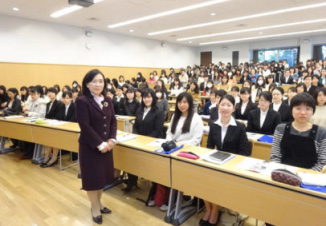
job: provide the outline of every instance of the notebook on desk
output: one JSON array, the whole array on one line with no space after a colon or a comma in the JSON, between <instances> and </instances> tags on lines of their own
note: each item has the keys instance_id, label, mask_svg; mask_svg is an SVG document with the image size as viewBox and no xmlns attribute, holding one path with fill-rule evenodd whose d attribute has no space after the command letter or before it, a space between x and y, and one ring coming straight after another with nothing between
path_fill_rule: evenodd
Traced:
<instances>
[{"instance_id":1,"label":"notebook on desk","mask_svg":"<svg viewBox=\"0 0 326 226\"><path fill-rule=\"evenodd\" d=\"M228 153L223 152L216 150L212 150L201 157L201 159L202 159L209 162L217 164L223 164L235 157L235 155Z\"/></svg>"}]
</instances>

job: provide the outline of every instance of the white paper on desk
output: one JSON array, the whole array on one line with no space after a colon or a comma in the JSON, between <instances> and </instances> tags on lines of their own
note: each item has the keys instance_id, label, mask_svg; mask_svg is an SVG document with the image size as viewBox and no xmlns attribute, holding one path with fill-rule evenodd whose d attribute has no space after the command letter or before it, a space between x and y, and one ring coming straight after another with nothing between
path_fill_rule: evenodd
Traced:
<instances>
[{"instance_id":1,"label":"white paper on desk","mask_svg":"<svg viewBox=\"0 0 326 226\"><path fill-rule=\"evenodd\" d=\"M289 171L293 173L296 173L297 169L296 167L288 166L283 164L272 162L268 162L263 160L252 158L245 158L243 161L236 166L237 168L249 171L251 171L259 173L263 175L271 176L272 171L276 170L277 169L284 169Z\"/></svg>"},{"instance_id":2,"label":"white paper on desk","mask_svg":"<svg viewBox=\"0 0 326 226\"><path fill-rule=\"evenodd\" d=\"M69 123L68 121L64 121L54 120L49 120L49 119L45 121L47 125L55 125L53 126L57 125L61 125Z\"/></svg>"},{"instance_id":3,"label":"white paper on desk","mask_svg":"<svg viewBox=\"0 0 326 226\"><path fill-rule=\"evenodd\" d=\"M40 118L34 117L30 117L26 119L24 119L24 121L29 122L34 122L38 119Z\"/></svg>"},{"instance_id":4,"label":"white paper on desk","mask_svg":"<svg viewBox=\"0 0 326 226\"><path fill-rule=\"evenodd\" d=\"M147 144L149 146L157 147L161 147L164 142L166 142L166 139L157 139Z\"/></svg>"},{"instance_id":5,"label":"white paper on desk","mask_svg":"<svg viewBox=\"0 0 326 226\"><path fill-rule=\"evenodd\" d=\"M125 134L117 135L116 137L118 142L128 141L129 140L136 139L137 137L138 136L134 134L124 133Z\"/></svg>"},{"instance_id":6,"label":"white paper on desk","mask_svg":"<svg viewBox=\"0 0 326 226\"><path fill-rule=\"evenodd\" d=\"M256 140L262 137L263 135L264 134L259 134L248 132L247 131L247 135L248 139Z\"/></svg>"},{"instance_id":7,"label":"white paper on desk","mask_svg":"<svg viewBox=\"0 0 326 226\"><path fill-rule=\"evenodd\" d=\"M303 172L299 172L298 175L302 180L302 184L307 185L322 186L326 186L326 174L315 174Z\"/></svg>"},{"instance_id":8,"label":"white paper on desk","mask_svg":"<svg viewBox=\"0 0 326 226\"><path fill-rule=\"evenodd\" d=\"M11 116L5 116L4 119L12 119L25 117L21 115L13 115Z\"/></svg>"},{"instance_id":9,"label":"white paper on desk","mask_svg":"<svg viewBox=\"0 0 326 226\"><path fill-rule=\"evenodd\" d=\"M122 116L118 115L120 116L116 116L117 119L127 119L131 116Z\"/></svg>"}]
</instances>

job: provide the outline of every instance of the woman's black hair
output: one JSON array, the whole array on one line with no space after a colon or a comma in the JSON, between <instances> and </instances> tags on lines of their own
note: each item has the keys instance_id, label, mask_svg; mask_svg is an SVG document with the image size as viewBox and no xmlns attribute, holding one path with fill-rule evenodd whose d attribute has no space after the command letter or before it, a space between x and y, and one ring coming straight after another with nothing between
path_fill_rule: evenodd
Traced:
<instances>
[{"instance_id":1,"label":"woman's black hair","mask_svg":"<svg viewBox=\"0 0 326 226\"><path fill-rule=\"evenodd\" d=\"M46 86L42 86L42 89L46 89L44 90L43 91L43 95L46 95L48 92L48 88Z\"/></svg>"},{"instance_id":2,"label":"woman's black hair","mask_svg":"<svg viewBox=\"0 0 326 226\"><path fill-rule=\"evenodd\" d=\"M79 85L78 84L78 83L75 79L72 83L72 85L75 84Z\"/></svg>"},{"instance_id":3,"label":"woman's black hair","mask_svg":"<svg viewBox=\"0 0 326 226\"><path fill-rule=\"evenodd\" d=\"M161 88L163 91L166 90L165 84L163 80L161 79L160 78L157 82L157 84L159 80L162 84L162 87Z\"/></svg>"},{"instance_id":4,"label":"woman's black hair","mask_svg":"<svg viewBox=\"0 0 326 226\"><path fill-rule=\"evenodd\" d=\"M316 102L312 96L310 94L306 93L302 93L295 95L292 99L290 105L290 109L292 113L293 108L302 104L303 104L312 108L313 108L313 113L315 112L316 106Z\"/></svg>"},{"instance_id":5,"label":"woman's black hair","mask_svg":"<svg viewBox=\"0 0 326 226\"><path fill-rule=\"evenodd\" d=\"M220 104L222 100L226 99L231 102L234 107L235 105L235 100L233 96L228 94L226 95L225 95L222 97L221 98L219 101L219 105Z\"/></svg>"},{"instance_id":6,"label":"woman's black hair","mask_svg":"<svg viewBox=\"0 0 326 226\"><path fill-rule=\"evenodd\" d=\"M297 93L296 87L292 86L293 87L289 87L288 91L291 91Z\"/></svg>"},{"instance_id":7,"label":"woman's black hair","mask_svg":"<svg viewBox=\"0 0 326 226\"><path fill-rule=\"evenodd\" d=\"M322 92L326 97L326 88L322 87L320 87L316 89L313 96L315 100L317 105L318 105L318 103L317 99L320 92Z\"/></svg>"},{"instance_id":8,"label":"woman's black hair","mask_svg":"<svg viewBox=\"0 0 326 226\"><path fill-rule=\"evenodd\" d=\"M61 90L60 86L57 84L54 85L55 90L56 88L59 93Z\"/></svg>"},{"instance_id":9,"label":"woman's black hair","mask_svg":"<svg viewBox=\"0 0 326 226\"><path fill-rule=\"evenodd\" d=\"M120 85L119 84L116 78L113 78L112 81L113 86L116 88Z\"/></svg>"},{"instance_id":10,"label":"woman's black hair","mask_svg":"<svg viewBox=\"0 0 326 226\"><path fill-rule=\"evenodd\" d=\"M26 94L25 95L21 95L21 101L25 102L27 99L29 95L29 91L27 87L26 86L22 86L20 89L20 91L21 91L25 90L26 92Z\"/></svg>"},{"instance_id":11,"label":"woman's black hair","mask_svg":"<svg viewBox=\"0 0 326 226\"><path fill-rule=\"evenodd\" d=\"M48 92L51 92L56 94L56 96L58 92L54 87L50 87L48 90Z\"/></svg>"},{"instance_id":12,"label":"woman's black hair","mask_svg":"<svg viewBox=\"0 0 326 226\"><path fill-rule=\"evenodd\" d=\"M269 91L271 92L275 89L279 87L274 83L271 83L268 88ZM271 89L272 87L272 91Z\"/></svg>"},{"instance_id":13,"label":"woman's black hair","mask_svg":"<svg viewBox=\"0 0 326 226\"><path fill-rule=\"evenodd\" d=\"M116 93L114 89L106 89L106 93L110 92L111 93L112 93L115 97Z\"/></svg>"},{"instance_id":14,"label":"woman's black hair","mask_svg":"<svg viewBox=\"0 0 326 226\"><path fill-rule=\"evenodd\" d=\"M62 93L62 98L66 98L64 97L69 96L69 98L72 98L72 92L70 91L66 91Z\"/></svg>"},{"instance_id":15,"label":"woman's black hair","mask_svg":"<svg viewBox=\"0 0 326 226\"><path fill-rule=\"evenodd\" d=\"M152 101L151 108L152 108L156 107L157 99L157 98L153 90L151 89L147 89L149 88L145 89L142 92L142 108L143 110L146 106L144 102L144 97L152 96L150 97L152 97Z\"/></svg>"},{"instance_id":16,"label":"woman's black hair","mask_svg":"<svg viewBox=\"0 0 326 226\"><path fill-rule=\"evenodd\" d=\"M112 83L111 82L110 78L105 78L106 83L108 84Z\"/></svg>"},{"instance_id":17,"label":"woman's black hair","mask_svg":"<svg viewBox=\"0 0 326 226\"><path fill-rule=\"evenodd\" d=\"M174 83L177 81L179 82L178 87L179 90L182 86L181 82L179 78L175 78L173 83ZM173 89L175 86L175 84L174 84Z\"/></svg>"},{"instance_id":18,"label":"woman's black hair","mask_svg":"<svg viewBox=\"0 0 326 226\"><path fill-rule=\"evenodd\" d=\"M227 94L227 92L223 89L219 89L217 92L217 96L223 97L223 96Z\"/></svg>"},{"instance_id":19,"label":"woman's black hair","mask_svg":"<svg viewBox=\"0 0 326 226\"><path fill-rule=\"evenodd\" d=\"M18 90L15 88L10 88L6 91L8 92L12 92L15 96L15 98L14 96L15 100L18 94Z\"/></svg>"},{"instance_id":20,"label":"woman's black hair","mask_svg":"<svg viewBox=\"0 0 326 226\"><path fill-rule=\"evenodd\" d=\"M36 85L35 87L36 91L40 94L41 98L43 95L43 89L41 85Z\"/></svg>"},{"instance_id":21,"label":"woman's black hair","mask_svg":"<svg viewBox=\"0 0 326 226\"><path fill-rule=\"evenodd\" d=\"M6 87L2 85L0 85L0 89L4 91L4 94L6 94Z\"/></svg>"},{"instance_id":22,"label":"woman's black hair","mask_svg":"<svg viewBox=\"0 0 326 226\"><path fill-rule=\"evenodd\" d=\"M272 83L270 84L274 83L275 79L274 81L274 78L273 74L269 74L266 78L266 79L265 83L268 84L269 84L268 79L271 78L273 79Z\"/></svg>"},{"instance_id":23,"label":"woman's black hair","mask_svg":"<svg viewBox=\"0 0 326 226\"><path fill-rule=\"evenodd\" d=\"M218 90L214 88L213 88L210 93L210 94L214 94L215 96L215 98L218 94Z\"/></svg>"},{"instance_id":24,"label":"woman's black hair","mask_svg":"<svg viewBox=\"0 0 326 226\"><path fill-rule=\"evenodd\" d=\"M195 89L193 90L197 95L199 92L199 90L198 83L194 81L193 81L190 83L195 85Z\"/></svg>"},{"instance_id":25,"label":"woman's black hair","mask_svg":"<svg viewBox=\"0 0 326 226\"><path fill-rule=\"evenodd\" d=\"M242 89L241 87L240 93L241 94L239 95L247 93L249 94L248 103L252 104L250 103L252 103L251 97L251 93L249 88L247 87L243 87ZM241 95L240 97L240 101L238 105L236 105L237 109L241 109L242 103Z\"/></svg>"},{"instance_id":26,"label":"woman's black hair","mask_svg":"<svg viewBox=\"0 0 326 226\"><path fill-rule=\"evenodd\" d=\"M273 90L278 90L282 95L283 97L284 93L284 89L281 87L277 87Z\"/></svg>"},{"instance_id":27,"label":"woman's black hair","mask_svg":"<svg viewBox=\"0 0 326 226\"><path fill-rule=\"evenodd\" d=\"M193 104L193 100L192 95L186 92L184 92L179 94L176 100L176 102L174 118L171 125L171 133L174 134L175 134L177 125L179 120L182 115L182 113L179 109L178 107L178 103L182 101L185 97L189 105L187 118L186 119L182 128L182 134L190 132L190 127L192 119L194 114Z\"/></svg>"},{"instance_id":28,"label":"woman's black hair","mask_svg":"<svg viewBox=\"0 0 326 226\"><path fill-rule=\"evenodd\" d=\"M272 100L272 94L270 92L266 91L262 92L259 96L259 100L262 96L267 102L268 100L271 104Z\"/></svg>"},{"instance_id":29,"label":"woman's black hair","mask_svg":"<svg viewBox=\"0 0 326 226\"><path fill-rule=\"evenodd\" d=\"M298 87L303 87L304 88L304 92L307 92L307 88L305 84L303 83L299 83L298 85L297 83L296 89L296 91Z\"/></svg>"},{"instance_id":30,"label":"woman's black hair","mask_svg":"<svg viewBox=\"0 0 326 226\"><path fill-rule=\"evenodd\" d=\"M238 86L233 86L231 89L231 91L235 91L239 92L240 90Z\"/></svg>"},{"instance_id":31,"label":"woman's black hair","mask_svg":"<svg viewBox=\"0 0 326 226\"><path fill-rule=\"evenodd\" d=\"M65 85L62 89L62 91L65 89L70 92L71 92L71 87L69 85Z\"/></svg>"},{"instance_id":32,"label":"woman's black hair","mask_svg":"<svg viewBox=\"0 0 326 226\"><path fill-rule=\"evenodd\" d=\"M90 71L84 76L82 84L82 94L89 97L92 97L91 93L87 86L87 84L91 82L94 78L95 76L99 74L103 77L104 87L102 91L101 92L102 95L105 96L105 87L107 87L104 74L99 70L98 69L94 69Z\"/></svg>"}]
</instances>

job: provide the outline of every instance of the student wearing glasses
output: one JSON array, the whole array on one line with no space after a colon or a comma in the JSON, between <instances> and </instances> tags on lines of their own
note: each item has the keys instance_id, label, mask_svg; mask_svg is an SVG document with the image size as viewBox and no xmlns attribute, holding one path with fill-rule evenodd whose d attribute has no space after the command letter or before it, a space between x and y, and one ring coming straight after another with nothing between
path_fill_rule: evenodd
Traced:
<instances>
[{"instance_id":1,"label":"student wearing glasses","mask_svg":"<svg viewBox=\"0 0 326 226\"><path fill-rule=\"evenodd\" d=\"M277 125L281 123L281 116L279 112L274 111L274 110L269 108L270 105L272 101L272 94L266 91L261 93L258 100L258 104L259 108L256 109L251 111L248 116L248 121L247 130L248 132L259 133L263 134L272 135Z\"/></svg>"},{"instance_id":2,"label":"student wearing glasses","mask_svg":"<svg viewBox=\"0 0 326 226\"><path fill-rule=\"evenodd\" d=\"M281 119L283 123L292 121L292 118L289 105L283 102L283 99L284 91L282 87L276 87L272 92L273 99L273 103L270 106L271 109L280 113L281 115Z\"/></svg>"}]
</instances>

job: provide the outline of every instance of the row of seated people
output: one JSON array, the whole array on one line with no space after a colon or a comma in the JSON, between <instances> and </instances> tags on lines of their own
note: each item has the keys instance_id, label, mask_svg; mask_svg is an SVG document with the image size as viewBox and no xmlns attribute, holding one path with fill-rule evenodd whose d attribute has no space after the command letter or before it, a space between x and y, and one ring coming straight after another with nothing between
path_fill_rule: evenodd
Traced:
<instances>
[{"instance_id":1,"label":"row of seated people","mask_svg":"<svg viewBox=\"0 0 326 226\"><path fill-rule=\"evenodd\" d=\"M15 115L24 114L25 116L39 118L53 119L72 122L76 122L75 115L75 104L73 101L73 96L72 92L68 91L64 91L61 95L61 99L59 102L57 99L57 91L53 86L47 90L47 94L48 102L43 97L43 90L41 86L37 86L33 87L30 87L28 91L29 97L23 104L22 108L22 100L18 96L18 90L15 88L8 88L8 95L9 99L6 106L0 111L1 114L5 115ZM58 163L58 154L59 150L55 148L47 147L45 149L45 157L44 161L41 165L43 168L52 166ZM19 159L31 159L33 155L35 144L28 142L23 142L22 148L25 149L23 154ZM13 144L10 148L17 148L19 145L19 141L12 139Z\"/></svg>"}]
</instances>

